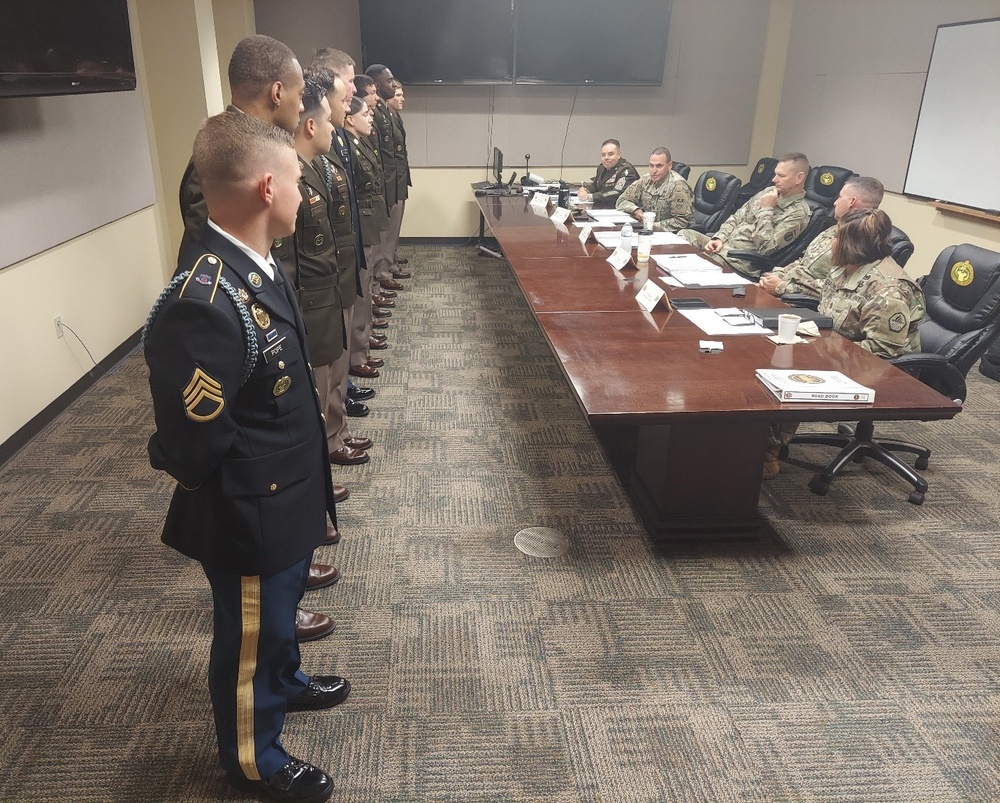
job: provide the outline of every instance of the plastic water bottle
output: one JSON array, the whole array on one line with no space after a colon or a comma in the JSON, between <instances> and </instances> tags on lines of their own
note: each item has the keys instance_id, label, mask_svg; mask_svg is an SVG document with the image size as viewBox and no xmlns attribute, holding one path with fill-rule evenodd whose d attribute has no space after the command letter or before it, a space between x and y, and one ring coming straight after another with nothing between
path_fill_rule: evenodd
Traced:
<instances>
[{"instance_id":1,"label":"plastic water bottle","mask_svg":"<svg viewBox=\"0 0 1000 803\"><path fill-rule=\"evenodd\" d=\"M631 251L632 244L633 230L631 223L627 222L623 225L621 230L620 249Z\"/></svg>"}]
</instances>

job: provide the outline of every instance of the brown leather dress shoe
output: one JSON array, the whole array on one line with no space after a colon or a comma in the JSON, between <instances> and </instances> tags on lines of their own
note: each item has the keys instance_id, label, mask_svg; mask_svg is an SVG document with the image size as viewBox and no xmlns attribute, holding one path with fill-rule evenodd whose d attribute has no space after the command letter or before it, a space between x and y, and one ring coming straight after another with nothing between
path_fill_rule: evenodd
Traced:
<instances>
[{"instance_id":1,"label":"brown leather dress shoe","mask_svg":"<svg viewBox=\"0 0 1000 803\"><path fill-rule=\"evenodd\" d=\"M403 270L396 270L391 273L393 280L409 279L413 276L410 272Z\"/></svg>"},{"instance_id":2,"label":"brown leather dress shoe","mask_svg":"<svg viewBox=\"0 0 1000 803\"><path fill-rule=\"evenodd\" d=\"M388 297L382 294L380 294L373 297L372 301L374 306L393 309L396 306L394 301L393 301Z\"/></svg>"},{"instance_id":3,"label":"brown leather dress shoe","mask_svg":"<svg viewBox=\"0 0 1000 803\"><path fill-rule=\"evenodd\" d=\"M385 339L378 340L374 338L369 338L369 350L380 350L387 349L388 347Z\"/></svg>"},{"instance_id":4,"label":"brown leather dress shoe","mask_svg":"<svg viewBox=\"0 0 1000 803\"><path fill-rule=\"evenodd\" d=\"M302 642L322 639L335 631L335 624L328 616L303 609L297 607L296 616L296 634L298 641Z\"/></svg>"},{"instance_id":5,"label":"brown leather dress shoe","mask_svg":"<svg viewBox=\"0 0 1000 803\"><path fill-rule=\"evenodd\" d=\"M331 463L345 466L358 465L368 462L370 458L366 452L346 446L329 454L329 458Z\"/></svg>"},{"instance_id":6,"label":"brown leather dress shoe","mask_svg":"<svg viewBox=\"0 0 1000 803\"><path fill-rule=\"evenodd\" d=\"M373 318L381 318L383 319L391 317L392 315L391 311L383 308L372 306L372 314Z\"/></svg>"},{"instance_id":7,"label":"brown leather dress shoe","mask_svg":"<svg viewBox=\"0 0 1000 803\"><path fill-rule=\"evenodd\" d=\"M397 258L396 260L396 264L399 265L404 265L404 266L408 264L408 259L406 258Z\"/></svg>"},{"instance_id":8,"label":"brown leather dress shoe","mask_svg":"<svg viewBox=\"0 0 1000 803\"><path fill-rule=\"evenodd\" d=\"M378 295L386 299L394 299L398 297L398 294L394 291L382 288L381 292Z\"/></svg>"},{"instance_id":9,"label":"brown leather dress shoe","mask_svg":"<svg viewBox=\"0 0 1000 803\"><path fill-rule=\"evenodd\" d=\"M349 489L345 486L334 484L333 487L333 494L334 502L338 504L347 500L350 495ZM328 525L328 534L330 529L333 525Z\"/></svg>"},{"instance_id":10,"label":"brown leather dress shoe","mask_svg":"<svg viewBox=\"0 0 1000 803\"><path fill-rule=\"evenodd\" d=\"M378 369L370 367L366 364L359 365L352 365L349 370L350 375L368 378L378 377L380 375Z\"/></svg>"},{"instance_id":11,"label":"brown leather dress shoe","mask_svg":"<svg viewBox=\"0 0 1000 803\"><path fill-rule=\"evenodd\" d=\"M326 530L326 536L322 545L333 545L338 543L341 539L341 535L337 529L332 525L328 523Z\"/></svg>"},{"instance_id":12,"label":"brown leather dress shoe","mask_svg":"<svg viewBox=\"0 0 1000 803\"><path fill-rule=\"evenodd\" d=\"M337 582L341 578L341 573L338 567L325 564L314 563L310 565L308 576L306 582L306 591L310 591L330 586Z\"/></svg>"},{"instance_id":13,"label":"brown leather dress shoe","mask_svg":"<svg viewBox=\"0 0 1000 803\"><path fill-rule=\"evenodd\" d=\"M403 290L405 286L394 279L384 279L379 281L380 286L385 289L396 291Z\"/></svg>"},{"instance_id":14,"label":"brown leather dress shoe","mask_svg":"<svg viewBox=\"0 0 1000 803\"><path fill-rule=\"evenodd\" d=\"M366 365L373 368L378 369L384 367L385 363L383 359L375 357L369 357L367 360Z\"/></svg>"},{"instance_id":15,"label":"brown leather dress shoe","mask_svg":"<svg viewBox=\"0 0 1000 803\"><path fill-rule=\"evenodd\" d=\"M367 437L360 437L352 436L344 439L345 446L355 449L362 450L369 450L372 446L372 440Z\"/></svg>"},{"instance_id":16,"label":"brown leather dress shoe","mask_svg":"<svg viewBox=\"0 0 1000 803\"><path fill-rule=\"evenodd\" d=\"M371 325L375 329L384 329L389 327L388 321L382 318L373 317Z\"/></svg>"}]
</instances>

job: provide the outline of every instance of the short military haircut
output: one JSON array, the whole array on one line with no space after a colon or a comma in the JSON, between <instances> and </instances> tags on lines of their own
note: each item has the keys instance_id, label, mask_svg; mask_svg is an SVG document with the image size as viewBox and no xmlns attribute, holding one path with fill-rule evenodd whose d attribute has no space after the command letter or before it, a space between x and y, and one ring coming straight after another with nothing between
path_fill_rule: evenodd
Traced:
<instances>
[{"instance_id":1,"label":"short military haircut","mask_svg":"<svg viewBox=\"0 0 1000 803\"><path fill-rule=\"evenodd\" d=\"M872 177L862 176L853 176L846 181L845 185L858 199L862 206L869 208L878 208L884 196L884 186L879 180Z\"/></svg>"},{"instance_id":2,"label":"short military haircut","mask_svg":"<svg viewBox=\"0 0 1000 803\"><path fill-rule=\"evenodd\" d=\"M232 93L244 97L261 97L275 82L287 80L292 70L292 62L296 60L293 51L283 43L266 35L254 35L242 39L235 48L228 66L228 76Z\"/></svg>"},{"instance_id":3,"label":"short military haircut","mask_svg":"<svg viewBox=\"0 0 1000 803\"><path fill-rule=\"evenodd\" d=\"M343 72L349 67L353 73L355 63L353 58L350 55L343 51L331 48L321 48L316 54L313 60L312 65L324 67L336 73Z\"/></svg>"},{"instance_id":4,"label":"short military haircut","mask_svg":"<svg viewBox=\"0 0 1000 803\"><path fill-rule=\"evenodd\" d=\"M778 158L778 163L790 163L795 172L802 172L808 174L810 167L808 159L803 153L797 152L789 152Z\"/></svg>"},{"instance_id":5,"label":"short military haircut","mask_svg":"<svg viewBox=\"0 0 1000 803\"><path fill-rule=\"evenodd\" d=\"M671 162L672 158L669 150L665 147L661 146L656 148L651 152L651 156L656 155L660 155L665 156L667 162Z\"/></svg>"},{"instance_id":6,"label":"short military haircut","mask_svg":"<svg viewBox=\"0 0 1000 803\"><path fill-rule=\"evenodd\" d=\"M849 265L863 265L883 259L891 253L890 238L892 223L887 214L879 209L859 208L850 211L839 223L836 234L837 240L833 256L833 263L840 266Z\"/></svg>"},{"instance_id":7,"label":"short military haircut","mask_svg":"<svg viewBox=\"0 0 1000 803\"><path fill-rule=\"evenodd\" d=\"M383 64L373 64L368 67L365 72L365 75L374 80L389 68Z\"/></svg>"},{"instance_id":8,"label":"short military haircut","mask_svg":"<svg viewBox=\"0 0 1000 803\"><path fill-rule=\"evenodd\" d=\"M369 106L364 100L362 96L358 94L356 94L351 98L349 114L353 115L357 115Z\"/></svg>"},{"instance_id":9,"label":"short military haircut","mask_svg":"<svg viewBox=\"0 0 1000 803\"><path fill-rule=\"evenodd\" d=\"M353 81L354 81L356 93L364 95L368 87L376 85L373 79L367 75L359 74L354 76Z\"/></svg>"},{"instance_id":10,"label":"short military haircut","mask_svg":"<svg viewBox=\"0 0 1000 803\"><path fill-rule=\"evenodd\" d=\"M193 148L193 162L206 196L209 200L217 193L226 192L256 180L262 169L267 169L281 149L294 147L291 135L279 127L238 111L225 111L206 120L196 136Z\"/></svg>"},{"instance_id":11,"label":"short military haircut","mask_svg":"<svg viewBox=\"0 0 1000 803\"><path fill-rule=\"evenodd\" d=\"M607 145L613 145L620 150L620 142L616 139L606 139L601 146L602 148ZM669 157L668 160L669 162Z\"/></svg>"}]
</instances>

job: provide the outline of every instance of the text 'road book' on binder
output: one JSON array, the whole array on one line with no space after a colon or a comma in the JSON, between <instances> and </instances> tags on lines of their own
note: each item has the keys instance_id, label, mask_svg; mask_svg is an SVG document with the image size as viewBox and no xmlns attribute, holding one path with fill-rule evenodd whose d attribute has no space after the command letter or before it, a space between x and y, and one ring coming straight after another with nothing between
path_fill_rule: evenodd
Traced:
<instances>
[{"instance_id":1,"label":"text 'road book' on binder","mask_svg":"<svg viewBox=\"0 0 1000 803\"><path fill-rule=\"evenodd\" d=\"M757 369L755 373L759 380L782 402L853 403L873 403L875 396L874 389L862 386L839 372L833 371Z\"/></svg>"}]
</instances>

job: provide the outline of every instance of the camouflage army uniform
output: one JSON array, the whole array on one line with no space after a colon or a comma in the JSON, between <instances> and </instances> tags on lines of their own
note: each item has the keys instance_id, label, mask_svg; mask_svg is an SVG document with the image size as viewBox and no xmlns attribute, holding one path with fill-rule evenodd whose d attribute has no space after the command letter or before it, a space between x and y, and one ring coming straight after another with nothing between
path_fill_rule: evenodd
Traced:
<instances>
[{"instance_id":1,"label":"camouflage army uniform","mask_svg":"<svg viewBox=\"0 0 1000 803\"><path fill-rule=\"evenodd\" d=\"M843 267L831 266L823 288L818 311L832 317L835 331L877 356L889 358L920 350L918 325L925 315L925 301L921 289L890 256L882 260L862 266L848 277ZM792 421L771 424L765 460L764 478L774 477L778 472L778 454L781 448L788 445L799 424Z\"/></svg>"},{"instance_id":2,"label":"camouflage army uniform","mask_svg":"<svg viewBox=\"0 0 1000 803\"><path fill-rule=\"evenodd\" d=\"M805 229L811 214L802 193L779 198L775 207L761 207L760 198L773 190L769 187L755 196L726 220L715 235L710 236L688 229L678 232L693 245L702 248L712 239L722 240L723 244L720 253L708 256L721 264L727 264L735 269L748 274L756 274L758 270L746 262L726 255L731 251L751 251L765 256L790 243Z\"/></svg>"},{"instance_id":3,"label":"camouflage army uniform","mask_svg":"<svg viewBox=\"0 0 1000 803\"><path fill-rule=\"evenodd\" d=\"M693 192L685 179L672 169L660 185L654 184L648 175L629 185L619 197L615 207L631 215L637 209L656 213L653 230L658 231L674 231L693 224Z\"/></svg>"},{"instance_id":4,"label":"camouflage army uniform","mask_svg":"<svg viewBox=\"0 0 1000 803\"><path fill-rule=\"evenodd\" d=\"M862 266L848 277L843 267L833 266L824 286L818 309L822 313L833 318L834 328L838 333L878 356L889 358L920 349L918 325L925 315L925 303L921 289L890 256L880 261Z\"/></svg>"},{"instance_id":5,"label":"camouflage army uniform","mask_svg":"<svg viewBox=\"0 0 1000 803\"><path fill-rule=\"evenodd\" d=\"M810 244L800 258L786 266L773 269L772 274L781 280L774 293L780 295L793 293L807 295L818 299L821 295L824 284L832 266L832 242L836 229L836 225L831 225L817 236Z\"/></svg>"},{"instance_id":6,"label":"camouflage army uniform","mask_svg":"<svg viewBox=\"0 0 1000 803\"><path fill-rule=\"evenodd\" d=\"M621 193L628 186L638 180L639 175L635 167L622 156L617 165L609 170L602 165L598 166L596 176L582 185L590 194L595 208L614 208Z\"/></svg>"}]
</instances>

